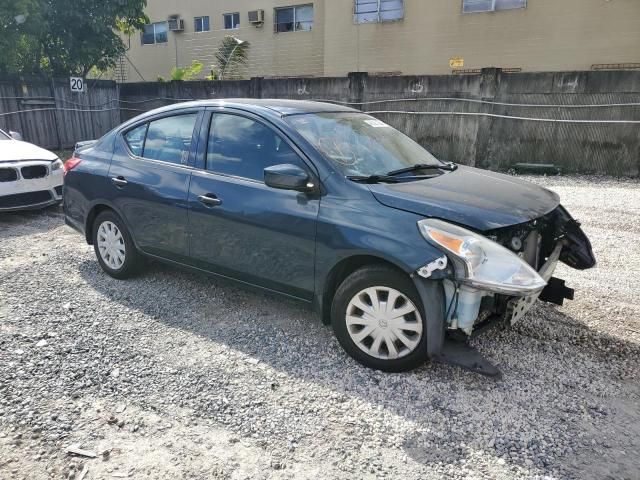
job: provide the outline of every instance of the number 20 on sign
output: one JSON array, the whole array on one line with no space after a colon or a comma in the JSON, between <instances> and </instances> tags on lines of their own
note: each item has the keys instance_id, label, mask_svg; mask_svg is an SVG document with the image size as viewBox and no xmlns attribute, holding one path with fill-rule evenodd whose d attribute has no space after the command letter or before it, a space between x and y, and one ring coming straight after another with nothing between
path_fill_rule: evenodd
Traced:
<instances>
[{"instance_id":1,"label":"number 20 on sign","mask_svg":"<svg viewBox=\"0 0 640 480\"><path fill-rule=\"evenodd\" d=\"M85 90L85 83L83 78L79 77L70 77L70 88L72 92L84 92Z\"/></svg>"}]
</instances>

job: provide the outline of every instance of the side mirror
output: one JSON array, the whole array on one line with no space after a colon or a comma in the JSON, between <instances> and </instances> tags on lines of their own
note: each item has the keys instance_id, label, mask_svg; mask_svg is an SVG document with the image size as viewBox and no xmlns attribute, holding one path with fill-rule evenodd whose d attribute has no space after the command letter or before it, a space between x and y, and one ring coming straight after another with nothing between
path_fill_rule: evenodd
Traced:
<instances>
[{"instance_id":1,"label":"side mirror","mask_svg":"<svg viewBox=\"0 0 640 480\"><path fill-rule=\"evenodd\" d=\"M315 185L310 180L309 174L305 170L298 166L291 164L281 164L268 167L264 169L264 180L266 185L273 188L279 189L303 191L309 191L315 189Z\"/></svg>"},{"instance_id":2,"label":"side mirror","mask_svg":"<svg viewBox=\"0 0 640 480\"><path fill-rule=\"evenodd\" d=\"M24 140L23 139L22 135L18 132L14 131L10 131L9 134L13 139L20 141Z\"/></svg>"}]
</instances>

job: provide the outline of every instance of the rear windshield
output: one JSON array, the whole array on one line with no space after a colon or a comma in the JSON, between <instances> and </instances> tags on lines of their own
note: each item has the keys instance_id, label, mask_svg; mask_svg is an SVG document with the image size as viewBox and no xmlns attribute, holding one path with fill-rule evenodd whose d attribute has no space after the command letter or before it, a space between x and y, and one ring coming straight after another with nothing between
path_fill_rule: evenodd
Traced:
<instances>
[{"instance_id":1,"label":"rear windshield","mask_svg":"<svg viewBox=\"0 0 640 480\"><path fill-rule=\"evenodd\" d=\"M353 112L344 112L340 113L321 113L292 115L285 118L287 122L307 140L316 147L321 154L338 168L345 176L365 176L381 174L419 164L443 164L438 159L420 145L399 131L379 120L363 113Z\"/></svg>"}]
</instances>

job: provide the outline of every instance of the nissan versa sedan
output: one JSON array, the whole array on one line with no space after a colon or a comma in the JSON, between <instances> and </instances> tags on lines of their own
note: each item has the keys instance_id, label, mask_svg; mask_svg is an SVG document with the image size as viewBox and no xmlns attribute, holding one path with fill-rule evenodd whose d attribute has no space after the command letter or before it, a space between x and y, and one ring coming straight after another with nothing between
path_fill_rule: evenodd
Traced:
<instances>
[{"instance_id":1,"label":"nissan versa sedan","mask_svg":"<svg viewBox=\"0 0 640 480\"><path fill-rule=\"evenodd\" d=\"M11 136L0 129L0 212L6 211L39 209L62 202L63 163L55 154L30 143L19 140L20 136L13 131Z\"/></svg>"},{"instance_id":2,"label":"nissan versa sedan","mask_svg":"<svg viewBox=\"0 0 640 480\"><path fill-rule=\"evenodd\" d=\"M122 280L137 271L144 256L232 279L242 283L312 303L348 354L368 367L386 371L403 371L416 367L429 358L492 375L500 372L468 345L467 339L488 324L508 325L519 321L537 299L560 304L574 292L552 274L559 261L579 270L596 265L589 240L553 192L509 176L442 161L403 134L378 119L351 108L306 101L248 99L188 102L148 112L119 126L98 141L78 149L65 165L64 206L67 223L83 234L94 247L99 265L111 276Z\"/></svg>"}]
</instances>

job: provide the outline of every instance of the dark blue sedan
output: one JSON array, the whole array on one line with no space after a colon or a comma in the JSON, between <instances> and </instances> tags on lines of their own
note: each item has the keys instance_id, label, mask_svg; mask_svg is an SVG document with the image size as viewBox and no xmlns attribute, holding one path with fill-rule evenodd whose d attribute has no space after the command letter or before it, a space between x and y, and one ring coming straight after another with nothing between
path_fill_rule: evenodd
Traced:
<instances>
[{"instance_id":1,"label":"dark blue sedan","mask_svg":"<svg viewBox=\"0 0 640 480\"><path fill-rule=\"evenodd\" d=\"M517 322L538 298L560 304L574 292L552 274L559 260L579 270L596 264L589 241L553 192L511 177L441 161L411 139L379 120L354 109L316 102L250 99L183 103L148 112L121 125L97 141L81 146L65 165L64 206L67 223L85 235L86 241L94 246L98 262L106 273L120 280L136 273L144 256L206 272L315 304L324 323L331 324L341 345L353 358L370 367L387 371L410 370L429 358L455 363L489 375L498 371L469 347L465 341L485 325Z\"/></svg>"}]
</instances>

